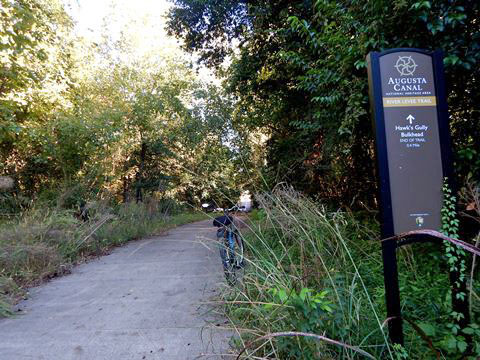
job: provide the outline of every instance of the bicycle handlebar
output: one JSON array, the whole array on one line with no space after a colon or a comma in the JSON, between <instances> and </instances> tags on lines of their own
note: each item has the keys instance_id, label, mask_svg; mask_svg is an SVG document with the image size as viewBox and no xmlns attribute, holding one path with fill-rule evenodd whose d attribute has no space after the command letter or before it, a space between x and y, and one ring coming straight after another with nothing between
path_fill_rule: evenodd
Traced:
<instances>
[{"instance_id":1,"label":"bicycle handlebar","mask_svg":"<svg viewBox=\"0 0 480 360\"><path fill-rule=\"evenodd\" d=\"M234 206L230 208L225 210L225 212L229 213L228 212L236 211L238 210L238 206L236 205L234 205Z\"/></svg>"}]
</instances>

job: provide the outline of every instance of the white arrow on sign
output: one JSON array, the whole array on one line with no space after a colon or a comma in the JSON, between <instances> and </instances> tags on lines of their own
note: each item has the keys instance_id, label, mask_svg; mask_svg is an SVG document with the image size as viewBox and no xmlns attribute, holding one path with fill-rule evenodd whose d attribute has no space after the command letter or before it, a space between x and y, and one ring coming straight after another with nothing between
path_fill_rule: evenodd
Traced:
<instances>
[{"instance_id":1,"label":"white arrow on sign","mask_svg":"<svg viewBox=\"0 0 480 360\"><path fill-rule=\"evenodd\" d=\"M407 120L408 120L411 125L412 123L412 121L416 119L414 118L411 114L407 116L406 119Z\"/></svg>"}]
</instances>

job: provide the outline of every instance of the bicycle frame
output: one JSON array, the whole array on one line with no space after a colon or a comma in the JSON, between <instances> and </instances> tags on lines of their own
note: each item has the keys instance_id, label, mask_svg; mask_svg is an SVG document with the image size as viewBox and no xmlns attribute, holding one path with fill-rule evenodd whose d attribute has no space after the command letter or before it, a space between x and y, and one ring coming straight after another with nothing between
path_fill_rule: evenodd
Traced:
<instances>
[{"instance_id":1,"label":"bicycle frame","mask_svg":"<svg viewBox=\"0 0 480 360\"><path fill-rule=\"evenodd\" d=\"M224 269L225 276L229 285L233 286L236 281L236 277L235 270L243 267L243 242L240 238L232 218L231 221L225 221L221 227L217 230L217 237L219 241L219 245L220 255ZM239 251L240 257L237 254Z\"/></svg>"},{"instance_id":2,"label":"bicycle frame","mask_svg":"<svg viewBox=\"0 0 480 360\"><path fill-rule=\"evenodd\" d=\"M235 241L234 234L235 230L231 228L233 224L230 224L219 229L217 233L217 237L220 238L218 235L219 232L223 232L222 236L221 236L223 244L219 244L222 246L228 247L230 251L230 255L235 253ZM232 260L227 258L226 261L229 261Z\"/></svg>"}]
</instances>

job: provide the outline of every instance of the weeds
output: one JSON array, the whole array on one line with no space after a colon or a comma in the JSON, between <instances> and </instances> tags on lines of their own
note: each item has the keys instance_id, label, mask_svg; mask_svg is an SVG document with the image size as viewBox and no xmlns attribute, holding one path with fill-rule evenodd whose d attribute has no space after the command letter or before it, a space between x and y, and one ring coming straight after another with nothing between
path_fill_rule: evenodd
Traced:
<instances>
[{"instance_id":1,"label":"weeds","mask_svg":"<svg viewBox=\"0 0 480 360\"><path fill-rule=\"evenodd\" d=\"M371 294L367 289L368 283L382 281L381 273L362 271L365 264L352 262L353 258L359 256L367 260L371 267L381 270L381 260L378 251L373 251L376 245L369 230L359 224L348 214L340 212L330 213L320 205L287 188L283 188L257 198L265 214L255 216L265 220L251 226L253 231L247 238L247 244L251 256L249 269L243 278L244 288L235 295L237 300L251 302L246 306L230 306L228 312L234 323L240 328L250 328L253 332L241 332L240 341L245 343L260 335L294 330L307 333L322 334L334 334L338 337L326 336L346 345L340 349L308 337L283 337L266 342L262 348L257 348L255 356L274 356L278 358L322 358L329 359L338 357L353 358L356 353L349 344L358 344L362 351L370 352L373 344L374 351L389 353L382 321L378 313L383 300L383 293ZM246 356L253 356L253 351L246 351Z\"/></svg>"},{"instance_id":2,"label":"weeds","mask_svg":"<svg viewBox=\"0 0 480 360\"><path fill-rule=\"evenodd\" d=\"M74 211L42 208L33 209L19 218L3 223L0 227L0 316L8 316L11 303L16 301L25 295L22 289L35 285L46 279L68 273L72 264L83 261L88 258L106 253L110 248L123 244L128 241L150 235L158 234L170 228L190 222L207 218L204 214L184 211L169 204L168 206L159 202L149 200L139 204L131 203L112 208L105 202L90 203L88 209L88 221L83 221L75 216Z\"/></svg>"},{"instance_id":3,"label":"weeds","mask_svg":"<svg viewBox=\"0 0 480 360\"><path fill-rule=\"evenodd\" d=\"M439 352L429 347L429 342L417 334L419 327L427 336L431 327L441 329L451 314L451 301L449 294L448 268L443 250L438 245L420 244L401 250L398 255L403 314L410 320L404 324L405 347L393 347L389 345L386 328L383 270L378 225L374 220L360 222L350 213L339 211L330 212L321 204L304 197L291 189L284 187L256 198L262 209L254 214L249 231L245 233L248 265L241 286L225 293L226 313L238 335L235 341L242 353L241 358L316 359L354 359L368 357L396 359L436 359ZM271 336L287 333L292 336ZM318 336L328 339L323 341Z\"/></svg>"}]
</instances>

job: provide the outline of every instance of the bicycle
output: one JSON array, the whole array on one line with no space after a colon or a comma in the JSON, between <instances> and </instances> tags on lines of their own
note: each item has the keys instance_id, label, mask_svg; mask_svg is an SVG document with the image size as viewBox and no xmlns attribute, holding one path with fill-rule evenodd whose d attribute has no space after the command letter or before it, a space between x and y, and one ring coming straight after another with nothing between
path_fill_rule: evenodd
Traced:
<instances>
[{"instance_id":1,"label":"bicycle","mask_svg":"<svg viewBox=\"0 0 480 360\"><path fill-rule=\"evenodd\" d=\"M245 266L244 253L244 242L234 224L234 218L228 214L236 208L234 207L225 212L224 216L214 218L213 225L220 228L217 231L217 239L219 240L220 254L222 261L225 276L228 284L231 286L235 285L236 281L236 270L240 269Z\"/></svg>"}]
</instances>

